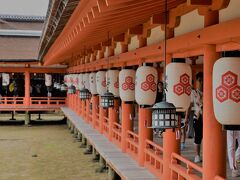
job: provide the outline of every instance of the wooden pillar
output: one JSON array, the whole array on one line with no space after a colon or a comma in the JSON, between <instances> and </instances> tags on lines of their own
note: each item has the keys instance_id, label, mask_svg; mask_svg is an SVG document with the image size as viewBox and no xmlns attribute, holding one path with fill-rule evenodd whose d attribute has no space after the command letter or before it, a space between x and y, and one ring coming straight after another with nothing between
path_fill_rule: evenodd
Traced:
<instances>
[{"instance_id":1,"label":"wooden pillar","mask_svg":"<svg viewBox=\"0 0 240 180\"><path fill-rule=\"evenodd\" d=\"M25 71L25 104L26 106L30 106L30 72L29 71Z\"/></svg>"},{"instance_id":2,"label":"wooden pillar","mask_svg":"<svg viewBox=\"0 0 240 180\"><path fill-rule=\"evenodd\" d=\"M85 101L83 100L81 100L81 116L86 122L85 115L85 108L86 110Z\"/></svg>"},{"instance_id":3,"label":"wooden pillar","mask_svg":"<svg viewBox=\"0 0 240 180\"><path fill-rule=\"evenodd\" d=\"M163 179L171 179L171 171L169 167L169 166L171 163L171 155L172 153L176 153L180 154L180 139L177 140L176 137L176 133L171 130L173 129L167 129L163 134L163 150L164 148L163 159L164 164L163 167ZM174 37L174 29L167 29L167 37L168 39ZM167 61L166 64L167 64L171 63L171 59L172 59L171 55L167 55L166 60Z\"/></svg>"},{"instance_id":4,"label":"wooden pillar","mask_svg":"<svg viewBox=\"0 0 240 180\"><path fill-rule=\"evenodd\" d=\"M152 122L152 113L151 109L147 108L143 108L139 107L139 126L138 124L139 133L138 131L139 137L139 142L138 157L138 161L140 166L144 166L145 152L144 154L145 148L146 139L147 140L152 140L153 138L153 136L152 129L147 127L150 127Z\"/></svg>"},{"instance_id":5,"label":"wooden pillar","mask_svg":"<svg viewBox=\"0 0 240 180\"><path fill-rule=\"evenodd\" d=\"M119 103L119 99L114 99L114 106L113 108L109 108L108 110L109 114L108 119L109 119L108 123L109 121L109 139L111 142L113 135L113 130L112 132L114 125L114 123L117 122L118 118L117 115L118 117Z\"/></svg>"},{"instance_id":6,"label":"wooden pillar","mask_svg":"<svg viewBox=\"0 0 240 180\"><path fill-rule=\"evenodd\" d=\"M222 129L221 125L217 121L214 114L213 107L212 84L212 76L213 66L215 62L219 57L219 55L216 51L216 45L204 45L204 63L203 68L204 72L203 107L203 179L214 179L215 176L218 175L225 178L226 176L226 133ZM217 10L212 12L207 12L204 16L204 23L205 27L213 25L219 23L219 14Z\"/></svg>"},{"instance_id":7,"label":"wooden pillar","mask_svg":"<svg viewBox=\"0 0 240 180\"><path fill-rule=\"evenodd\" d=\"M86 99L88 100L85 100L86 104L86 121L90 123L90 115L89 117L90 113L90 99Z\"/></svg>"},{"instance_id":8,"label":"wooden pillar","mask_svg":"<svg viewBox=\"0 0 240 180\"><path fill-rule=\"evenodd\" d=\"M81 106L80 95L80 91L78 91L77 102L77 113L80 117L81 111Z\"/></svg>"},{"instance_id":9,"label":"wooden pillar","mask_svg":"<svg viewBox=\"0 0 240 180\"><path fill-rule=\"evenodd\" d=\"M99 110L99 118L100 124L99 129L100 133L103 133L103 126L104 118L107 114L107 110L102 107L100 106L102 105L100 105ZM99 105L101 100L101 96L99 99L100 100L99 103Z\"/></svg>"},{"instance_id":10,"label":"wooden pillar","mask_svg":"<svg viewBox=\"0 0 240 180\"><path fill-rule=\"evenodd\" d=\"M122 152L126 152L127 144L127 131L132 131L133 129L133 122L132 117L133 119L134 104L130 103L132 104L127 104L126 102L122 101L122 124L121 141L121 146Z\"/></svg>"},{"instance_id":11,"label":"wooden pillar","mask_svg":"<svg viewBox=\"0 0 240 180\"><path fill-rule=\"evenodd\" d=\"M92 96L92 124L93 128L96 128L96 121L97 115L96 117L98 107L99 105L99 100L98 96Z\"/></svg>"}]
</instances>

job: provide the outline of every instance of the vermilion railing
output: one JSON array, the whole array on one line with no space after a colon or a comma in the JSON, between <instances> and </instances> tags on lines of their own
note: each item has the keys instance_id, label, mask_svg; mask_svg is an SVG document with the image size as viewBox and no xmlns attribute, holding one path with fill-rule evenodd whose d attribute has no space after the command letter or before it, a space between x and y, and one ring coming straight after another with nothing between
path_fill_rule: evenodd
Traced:
<instances>
[{"instance_id":1,"label":"vermilion railing","mask_svg":"<svg viewBox=\"0 0 240 180\"><path fill-rule=\"evenodd\" d=\"M108 117L104 117L103 122L103 133L107 138L109 134L109 121Z\"/></svg>"},{"instance_id":2,"label":"vermilion railing","mask_svg":"<svg viewBox=\"0 0 240 180\"><path fill-rule=\"evenodd\" d=\"M31 97L30 100L30 106L55 106L53 107L60 106L58 107L65 105L66 103L66 98L64 97ZM26 106L25 102L25 97L1 97L0 100L0 106L5 107L3 106L8 107L8 106L21 107Z\"/></svg>"},{"instance_id":3,"label":"vermilion railing","mask_svg":"<svg viewBox=\"0 0 240 180\"><path fill-rule=\"evenodd\" d=\"M50 106L48 105L61 106L66 104L66 102L65 97L31 97L30 100L30 105L33 106L46 105Z\"/></svg>"},{"instance_id":4,"label":"vermilion railing","mask_svg":"<svg viewBox=\"0 0 240 180\"><path fill-rule=\"evenodd\" d=\"M128 153L136 160L138 160L139 144L139 136L133 132L131 131L127 131L127 153Z\"/></svg>"},{"instance_id":5,"label":"vermilion railing","mask_svg":"<svg viewBox=\"0 0 240 180\"><path fill-rule=\"evenodd\" d=\"M203 172L202 167L201 167L194 163L184 158L178 154L174 153L172 153L172 160L170 165L171 173L171 179L182 179L197 180L201 180L202 178L202 174Z\"/></svg>"},{"instance_id":6,"label":"vermilion railing","mask_svg":"<svg viewBox=\"0 0 240 180\"><path fill-rule=\"evenodd\" d=\"M146 167L153 173L158 177L161 177L163 172L163 148L157 144L149 140L146 140L145 155L145 167Z\"/></svg>"},{"instance_id":7,"label":"vermilion railing","mask_svg":"<svg viewBox=\"0 0 240 180\"><path fill-rule=\"evenodd\" d=\"M100 126L99 113L96 113L95 125L96 129L99 129Z\"/></svg>"},{"instance_id":8,"label":"vermilion railing","mask_svg":"<svg viewBox=\"0 0 240 180\"><path fill-rule=\"evenodd\" d=\"M120 147L121 147L121 133L122 129L121 125L115 122L114 124L113 122L112 136L113 136L112 139L115 144Z\"/></svg>"},{"instance_id":9,"label":"vermilion railing","mask_svg":"<svg viewBox=\"0 0 240 180\"><path fill-rule=\"evenodd\" d=\"M226 178L223 178L219 176L215 176L214 180L226 180Z\"/></svg>"},{"instance_id":10,"label":"vermilion railing","mask_svg":"<svg viewBox=\"0 0 240 180\"><path fill-rule=\"evenodd\" d=\"M0 100L0 106L23 106L25 101L25 98L23 97L1 97Z\"/></svg>"}]
</instances>

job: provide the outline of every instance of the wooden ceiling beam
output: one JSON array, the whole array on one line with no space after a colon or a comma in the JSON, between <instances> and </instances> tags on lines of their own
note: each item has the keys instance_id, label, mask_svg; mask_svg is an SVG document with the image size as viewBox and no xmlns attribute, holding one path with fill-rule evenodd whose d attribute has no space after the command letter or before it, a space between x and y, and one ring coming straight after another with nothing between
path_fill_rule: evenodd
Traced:
<instances>
[{"instance_id":1,"label":"wooden ceiling beam","mask_svg":"<svg viewBox=\"0 0 240 180\"><path fill-rule=\"evenodd\" d=\"M212 4L212 0L187 0L187 4L190 5L205 6L211 5Z\"/></svg>"}]
</instances>

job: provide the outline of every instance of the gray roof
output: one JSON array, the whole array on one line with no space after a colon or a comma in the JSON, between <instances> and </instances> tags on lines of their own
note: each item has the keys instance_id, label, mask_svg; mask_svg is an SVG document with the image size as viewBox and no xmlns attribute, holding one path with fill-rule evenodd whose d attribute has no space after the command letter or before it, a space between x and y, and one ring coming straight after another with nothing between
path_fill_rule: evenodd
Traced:
<instances>
[{"instance_id":1,"label":"gray roof","mask_svg":"<svg viewBox=\"0 0 240 180\"><path fill-rule=\"evenodd\" d=\"M44 22L45 18L45 16L34 16L18 15L1 15L0 13L0 19L7 21L18 22Z\"/></svg>"}]
</instances>

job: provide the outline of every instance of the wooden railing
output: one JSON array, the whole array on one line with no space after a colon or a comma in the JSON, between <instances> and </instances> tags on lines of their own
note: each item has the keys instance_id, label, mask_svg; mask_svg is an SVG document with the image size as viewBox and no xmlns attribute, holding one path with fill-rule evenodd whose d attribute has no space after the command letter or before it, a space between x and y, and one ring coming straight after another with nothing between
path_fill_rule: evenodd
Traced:
<instances>
[{"instance_id":1,"label":"wooden railing","mask_svg":"<svg viewBox=\"0 0 240 180\"><path fill-rule=\"evenodd\" d=\"M96 113L95 125L96 129L99 129L100 126L99 113Z\"/></svg>"},{"instance_id":2,"label":"wooden railing","mask_svg":"<svg viewBox=\"0 0 240 180\"><path fill-rule=\"evenodd\" d=\"M25 102L25 98L23 97L1 97L0 100L0 106L23 106Z\"/></svg>"},{"instance_id":3,"label":"wooden railing","mask_svg":"<svg viewBox=\"0 0 240 180\"><path fill-rule=\"evenodd\" d=\"M31 97L30 100L30 105L33 106L45 105L50 106L52 105L57 106L61 106L66 104L66 102L65 97Z\"/></svg>"},{"instance_id":4,"label":"wooden railing","mask_svg":"<svg viewBox=\"0 0 240 180\"><path fill-rule=\"evenodd\" d=\"M214 180L226 180L226 178L223 178L219 176L215 176Z\"/></svg>"},{"instance_id":5,"label":"wooden railing","mask_svg":"<svg viewBox=\"0 0 240 180\"><path fill-rule=\"evenodd\" d=\"M146 140L145 153L145 167L146 167L153 173L158 177L162 177L163 169L163 148L157 144L149 140Z\"/></svg>"},{"instance_id":6,"label":"wooden railing","mask_svg":"<svg viewBox=\"0 0 240 180\"><path fill-rule=\"evenodd\" d=\"M127 151L134 159L138 161L139 143L139 136L133 132L131 131L127 131Z\"/></svg>"},{"instance_id":7,"label":"wooden railing","mask_svg":"<svg viewBox=\"0 0 240 180\"><path fill-rule=\"evenodd\" d=\"M201 180L202 178L202 174L203 172L202 167L201 167L194 163L184 158L178 154L174 153L172 153L172 158L170 166L171 172L171 179L179 179L196 180Z\"/></svg>"},{"instance_id":8,"label":"wooden railing","mask_svg":"<svg viewBox=\"0 0 240 180\"><path fill-rule=\"evenodd\" d=\"M31 97L30 100L30 106L37 106L41 107L45 106L52 107L50 106L58 107L62 106L66 104L66 98L64 97ZM24 97L1 97L0 100L0 106L3 107L22 107L20 108L26 107L26 98ZM14 110L13 108L12 110Z\"/></svg>"},{"instance_id":9,"label":"wooden railing","mask_svg":"<svg viewBox=\"0 0 240 180\"><path fill-rule=\"evenodd\" d=\"M121 125L115 122L114 124L113 122L112 136L113 136L112 139L115 144L120 147L121 147L121 135L122 129Z\"/></svg>"},{"instance_id":10,"label":"wooden railing","mask_svg":"<svg viewBox=\"0 0 240 180\"><path fill-rule=\"evenodd\" d=\"M104 117L103 122L103 133L107 138L109 134L109 121L108 117Z\"/></svg>"}]
</instances>

